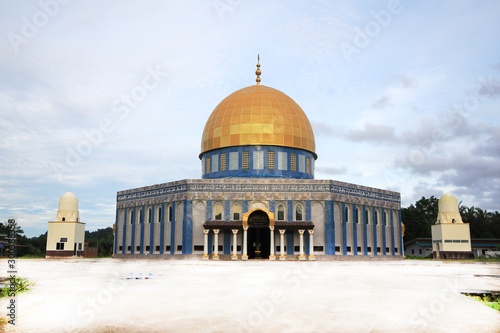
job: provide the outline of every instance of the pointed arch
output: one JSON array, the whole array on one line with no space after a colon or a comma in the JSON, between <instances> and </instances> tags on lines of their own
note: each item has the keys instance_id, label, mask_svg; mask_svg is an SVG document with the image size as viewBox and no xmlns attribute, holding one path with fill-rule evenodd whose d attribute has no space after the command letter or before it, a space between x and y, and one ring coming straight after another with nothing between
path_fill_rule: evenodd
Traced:
<instances>
[{"instance_id":1,"label":"pointed arch","mask_svg":"<svg viewBox=\"0 0 500 333\"><path fill-rule=\"evenodd\" d=\"M302 204L300 203L298 203L295 208L295 213L294 220L297 221L303 221L304 217L304 208Z\"/></svg>"},{"instance_id":2,"label":"pointed arch","mask_svg":"<svg viewBox=\"0 0 500 333\"><path fill-rule=\"evenodd\" d=\"M282 203L281 202L278 206L277 215L277 220L280 221L285 221L285 205Z\"/></svg>"},{"instance_id":3,"label":"pointed arch","mask_svg":"<svg viewBox=\"0 0 500 333\"><path fill-rule=\"evenodd\" d=\"M218 221L222 221L223 219L223 208L221 203L216 203L214 208L214 220Z\"/></svg>"},{"instance_id":4,"label":"pointed arch","mask_svg":"<svg viewBox=\"0 0 500 333\"><path fill-rule=\"evenodd\" d=\"M241 218L241 207L239 203L235 203L233 206L233 220L235 221L239 221Z\"/></svg>"},{"instance_id":5,"label":"pointed arch","mask_svg":"<svg viewBox=\"0 0 500 333\"><path fill-rule=\"evenodd\" d=\"M248 219L251 214L255 211L259 210L264 212L268 215L269 221L269 225L270 227L274 227L275 218L273 213L265 209L261 208L255 208L243 214L243 218L242 223L243 226L248 226Z\"/></svg>"}]
</instances>

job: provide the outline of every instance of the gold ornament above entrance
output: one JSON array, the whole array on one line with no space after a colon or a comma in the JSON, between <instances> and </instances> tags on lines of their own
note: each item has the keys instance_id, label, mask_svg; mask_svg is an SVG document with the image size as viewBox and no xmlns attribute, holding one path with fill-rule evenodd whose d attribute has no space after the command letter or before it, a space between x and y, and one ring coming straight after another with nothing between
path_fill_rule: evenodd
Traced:
<instances>
[{"instance_id":1,"label":"gold ornament above entrance","mask_svg":"<svg viewBox=\"0 0 500 333\"><path fill-rule=\"evenodd\" d=\"M244 214L243 215L242 225L245 226L249 226L248 221L250 215L256 211L261 211L267 214L269 221L269 226L274 226L274 213L271 212L265 209L260 208L256 208ZM257 224L260 221L256 221Z\"/></svg>"}]
</instances>

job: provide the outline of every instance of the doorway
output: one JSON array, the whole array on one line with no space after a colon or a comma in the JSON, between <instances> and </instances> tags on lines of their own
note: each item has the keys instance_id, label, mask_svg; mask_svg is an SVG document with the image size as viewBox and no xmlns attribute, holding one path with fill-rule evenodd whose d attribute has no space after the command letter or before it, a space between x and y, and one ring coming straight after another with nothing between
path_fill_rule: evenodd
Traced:
<instances>
[{"instance_id":1,"label":"doorway","mask_svg":"<svg viewBox=\"0 0 500 333\"><path fill-rule=\"evenodd\" d=\"M265 212L260 210L256 210L249 216L248 221L248 235L247 252L250 259L268 259L270 254L270 240L269 217Z\"/></svg>"}]
</instances>

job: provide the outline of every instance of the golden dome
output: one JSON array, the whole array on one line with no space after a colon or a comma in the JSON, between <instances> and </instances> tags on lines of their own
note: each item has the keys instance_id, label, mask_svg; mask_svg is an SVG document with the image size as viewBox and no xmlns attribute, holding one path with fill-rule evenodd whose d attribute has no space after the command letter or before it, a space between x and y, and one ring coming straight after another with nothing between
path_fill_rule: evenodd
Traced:
<instances>
[{"instance_id":1,"label":"golden dome","mask_svg":"<svg viewBox=\"0 0 500 333\"><path fill-rule=\"evenodd\" d=\"M261 85L254 85L238 90L227 97L214 109L205 126L202 139L200 159L203 153L215 149L234 146L255 145L272 145L296 148L306 150L312 153L316 159L314 134L310 123L305 113L295 101L281 91Z\"/></svg>"}]
</instances>

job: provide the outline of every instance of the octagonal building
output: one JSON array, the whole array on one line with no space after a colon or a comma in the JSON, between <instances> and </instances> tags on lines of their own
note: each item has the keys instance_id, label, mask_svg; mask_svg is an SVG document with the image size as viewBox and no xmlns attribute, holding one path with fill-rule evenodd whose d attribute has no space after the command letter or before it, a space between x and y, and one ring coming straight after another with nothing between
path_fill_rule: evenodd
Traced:
<instances>
[{"instance_id":1,"label":"octagonal building","mask_svg":"<svg viewBox=\"0 0 500 333\"><path fill-rule=\"evenodd\" d=\"M260 64L257 64L257 84L238 90L222 100L209 116L202 134L200 159L202 167L202 179L188 179L121 191L117 193L114 258L149 258L198 257L208 260L239 260L258 259L281 260L328 260L344 258L375 260L402 258L402 229L399 193L331 180L316 180L314 176L315 162L317 158L314 133L306 114L294 100L280 91L260 84Z\"/></svg>"}]
</instances>

